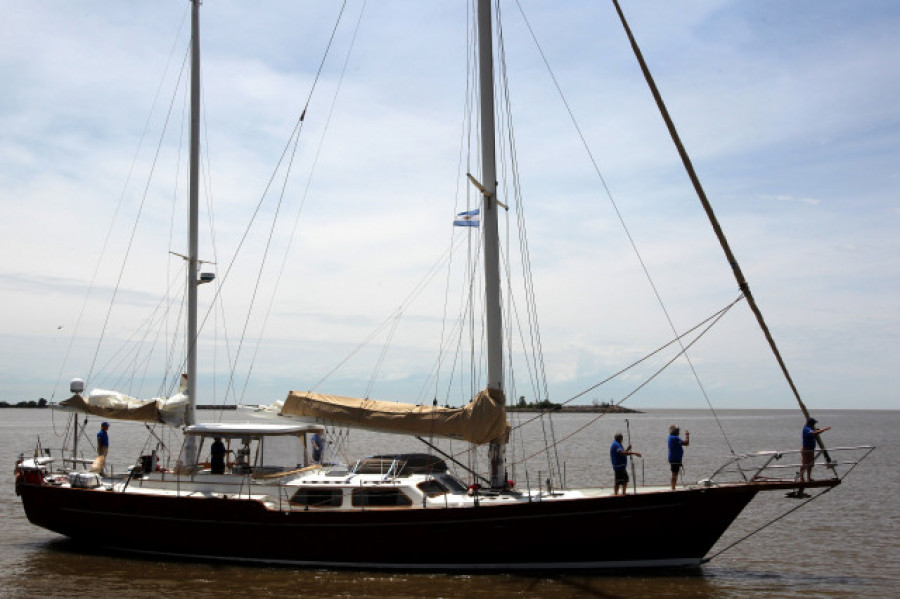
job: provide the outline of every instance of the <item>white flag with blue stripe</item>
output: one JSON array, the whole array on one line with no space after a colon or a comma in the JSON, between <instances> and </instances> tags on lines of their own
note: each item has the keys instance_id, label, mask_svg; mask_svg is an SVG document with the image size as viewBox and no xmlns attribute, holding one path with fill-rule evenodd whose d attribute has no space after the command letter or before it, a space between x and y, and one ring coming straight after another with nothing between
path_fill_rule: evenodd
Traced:
<instances>
[{"instance_id":1,"label":"white flag with blue stripe","mask_svg":"<svg viewBox=\"0 0 900 599\"><path fill-rule=\"evenodd\" d=\"M458 213L454 222L454 226L471 227L478 227L480 222L479 215L480 211L479 209L475 209Z\"/></svg>"}]
</instances>

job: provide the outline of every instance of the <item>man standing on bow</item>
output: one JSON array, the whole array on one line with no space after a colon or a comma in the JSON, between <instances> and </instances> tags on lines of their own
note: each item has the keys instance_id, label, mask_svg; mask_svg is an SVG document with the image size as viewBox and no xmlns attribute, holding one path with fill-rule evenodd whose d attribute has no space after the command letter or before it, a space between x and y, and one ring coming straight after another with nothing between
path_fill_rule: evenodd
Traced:
<instances>
[{"instance_id":1,"label":"man standing on bow","mask_svg":"<svg viewBox=\"0 0 900 599\"><path fill-rule=\"evenodd\" d=\"M671 474L671 489L675 490L679 473L683 468L683 456L684 452L683 447L688 446L690 442L690 433L686 430L684 439L679 438L680 430L676 424L669 427L668 448L668 460L670 464Z\"/></svg>"},{"instance_id":2,"label":"man standing on bow","mask_svg":"<svg viewBox=\"0 0 900 599\"><path fill-rule=\"evenodd\" d=\"M801 450L802 462L800 476L801 483L802 481L812 482L811 473L815 458L815 450L817 442L817 436L823 432L830 430L831 426L820 429L815 428L817 421L815 418L809 417L806 423L802 430L802 452Z\"/></svg>"}]
</instances>

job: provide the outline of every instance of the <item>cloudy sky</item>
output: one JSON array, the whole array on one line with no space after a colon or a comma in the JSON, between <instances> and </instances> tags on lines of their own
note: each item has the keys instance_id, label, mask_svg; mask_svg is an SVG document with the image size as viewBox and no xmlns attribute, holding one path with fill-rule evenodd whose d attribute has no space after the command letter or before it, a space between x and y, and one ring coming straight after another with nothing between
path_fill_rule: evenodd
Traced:
<instances>
[{"instance_id":1,"label":"cloudy sky","mask_svg":"<svg viewBox=\"0 0 900 599\"><path fill-rule=\"evenodd\" d=\"M337 26L341 3L207 0L202 7L203 123L202 255L224 286L203 286L202 402L270 403L297 389L418 402L461 403L481 371L470 366L471 329L461 337L452 323L466 297L458 288L473 230L451 228L452 216L474 200L464 172L479 172L476 154L467 154L467 10L464 1L348 2ZM900 9L896 1L624 1L631 25L729 241L808 407L896 409L900 380ZM167 342L181 327L177 307L185 239L185 62L188 27L188 2L2 2L0 128L0 401L64 397L70 377L148 397L165 391L175 349ZM706 407L706 401L683 359L645 386L640 384L673 354L598 388L593 386L674 337L653 287L677 330L688 330L735 299L739 292L637 67L611 4L603 2L522 2L537 48L517 4L503 2L503 34L518 173L543 358L537 384L518 361L512 395L584 402L622 400L632 407ZM689 353L711 404L720 408L793 408L796 404L745 302L739 303ZM516 211L508 218L512 277L518 281ZM290 135L304 107L307 113L295 152ZM516 327L529 309L516 298ZM511 190L511 171L501 170L501 186ZM121 349L137 340L139 354Z\"/></svg>"}]
</instances>

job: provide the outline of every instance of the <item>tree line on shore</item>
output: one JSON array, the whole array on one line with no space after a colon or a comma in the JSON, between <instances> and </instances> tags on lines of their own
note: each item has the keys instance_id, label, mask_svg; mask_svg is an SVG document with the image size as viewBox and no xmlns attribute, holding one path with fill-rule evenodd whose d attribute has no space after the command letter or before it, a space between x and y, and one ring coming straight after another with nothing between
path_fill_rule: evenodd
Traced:
<instances>
[{"instance_id":1,"label":"tree line on shore","mask_svg":"<svg viewBox=\"0 0 900 599\"><path fill-rule=\"evenodd\" d=\"M14 404L4 401L0 401L0 408L45 408L49 406L48 402L45 398L41 398L36 401L32 400L26 401L21 401Z\"/></svg>"},{"instance_id":2,"label":"tree line on shore","mask_svg":"<svg viewBox=\"0 0 900 599\"><path fill-rule=\"evenodd\" d=\"M594 400L591 405L584 405L580 404L572 405L564 405L545 400L529 402L522 395L515 404L507 407L508 411L549 411L572 412L592 412L615 413L640 413L640 411L617 405L610 402L601 402Z\"/></svg>"}]
</instances>

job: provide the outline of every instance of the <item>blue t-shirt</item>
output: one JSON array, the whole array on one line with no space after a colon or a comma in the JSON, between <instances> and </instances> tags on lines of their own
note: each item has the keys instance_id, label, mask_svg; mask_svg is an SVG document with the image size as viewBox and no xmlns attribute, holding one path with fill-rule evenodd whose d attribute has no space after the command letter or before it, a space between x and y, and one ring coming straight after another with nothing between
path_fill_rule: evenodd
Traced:
<instances>
[{"instance_id":1,"label":"blue t-shirt","mask_svg":"<svg viewBox=\"0 0 900 599\"><path fill-rule=\"evenodd\" d=\"M684 450L683 449L683 440L677 435L673 434L668 436L668 447L669 451L668 458L668 462L678 463L682 462Z\"/></svg>"},{"instance_id":2,"label":"blue t-shirt","mask_svg":"<svg viewBox=\"0 0 900 599\"><path fill-rule=\"evenodd\" d=\"M816 436L813 428L807 425L803 427L802 434L802 448L806 450L811 450L815 449L816 445Z\"/></svg>"},{"instance_id":3,"label":"blue t-shirt","mask_svg":"<svg viewBox=\"0 0 900 599\"><path fill-rule=\"evenodd\" d=\"M109 447L109 440L107 431L101 429L97 434L97 442L98 446Z\"/></svg>"},{"instance_id":4,"label":"blue t-shirt","mask_svg":"<svg viewBox=\"0 0 900 599\"><path fill-rule=\"evenodd\" d=\"M614 441L610 448L610 458L613 469L627 469L627 456L623 454L624 448L620 442Z\"/></svg>"},{"instance_id":5,"label":"blue t-shirt","mask_svg":"<svg viewBox=\"0 0 900 599\"><path fill-rule=\"evenodd\" d=\"M323 437L318 433L314 433L312 437L312 445L313 461L318 462L322 459L323 441Z\"/></svg>"}]
</instances>

